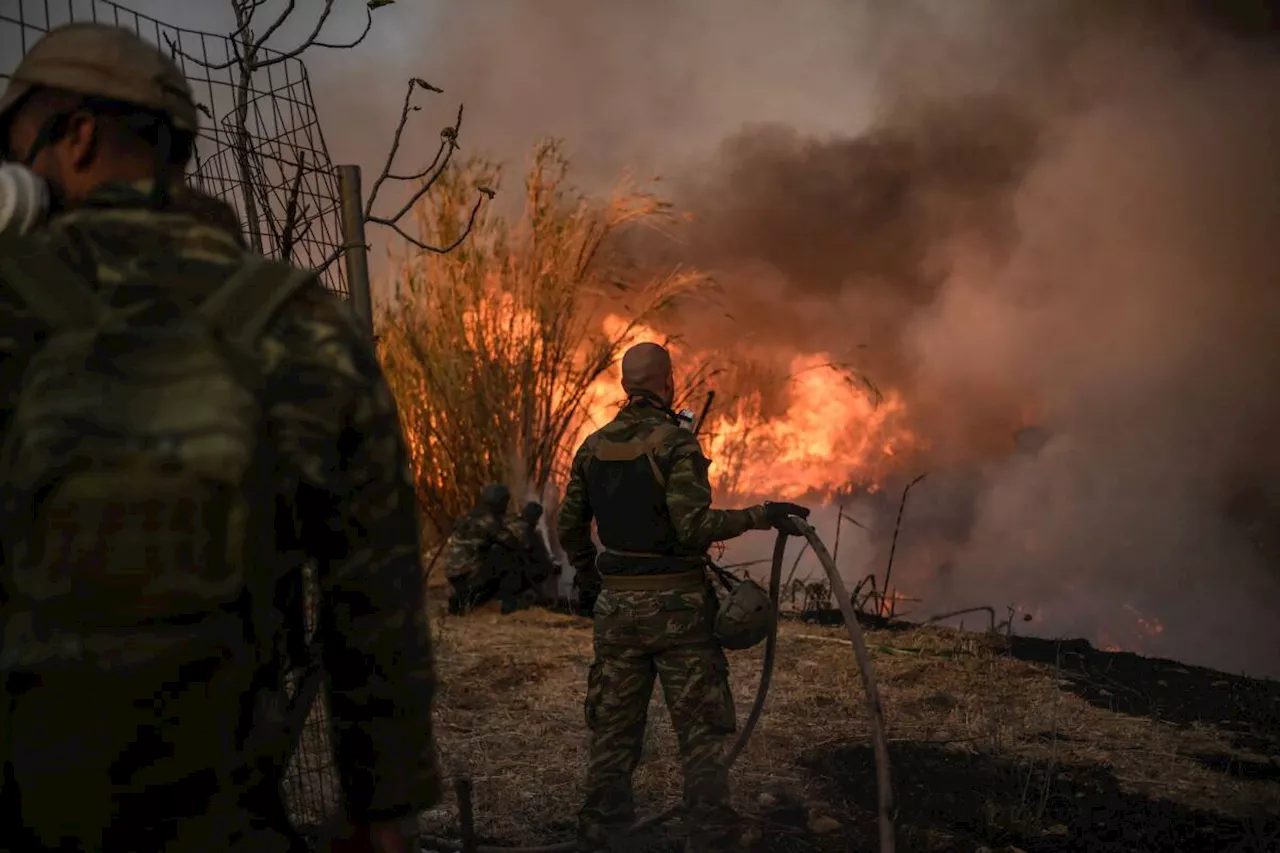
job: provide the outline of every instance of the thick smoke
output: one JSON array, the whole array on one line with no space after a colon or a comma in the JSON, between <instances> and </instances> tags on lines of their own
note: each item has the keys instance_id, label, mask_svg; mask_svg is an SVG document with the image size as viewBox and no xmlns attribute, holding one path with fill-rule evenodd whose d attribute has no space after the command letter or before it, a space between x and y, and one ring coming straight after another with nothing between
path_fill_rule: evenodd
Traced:
<instances>
[{"instance_id":1,"label":"thick smoke","mask_svg":"<svg viewBox=\"0 0 1280 853\"><path fill-rule=\"evenodd\" d=\"M946 466L914 491L895 576L935 612L974 603L1017 603L1035 615L1040 631L1088 637L1233 668L1276 673L1279 644L1275 485L1280 459L1280 396L1273 387L1280 365L1280 262L1272 244L1280 221L1279 66L1271 57L1197 28L1142 37L1115 21L1016 84L969 92L906 93L907 106L857 138L813 139L779 128L751 129L725 144L690 194L701 215L692 256L717 267L740 297L735 320L759 316L761 334L796 345L840 349L857 340L864 370L906 393L917 424L944 452L918 462ZM1009 450L1030 407L1050 437L1036 453L990 454L993 435ZM897 495L854 508L892 524ZM856 556L857 570L883 565L883 547ZM1140 620L1163 623L1157 637Z\"/></svg>"},{"instance_id":2,"label":"thick smoke","mask_svg":"<svg viewBox=\"0 0 1280 853\"><path fill-rule=\"evenodd\" d=\"M1150 647L1186 657L1274 672L1280 633L1273 616L1280 597L1266 535L1248 536L1277 523L1276 503L1246 509L1247 496L1276 491L1280 400L1273 387L1280 364L1278 277L1280 265L1271 243L1280 219L1280 165L1273 154L1280 132L1277 65L1210 41L1193 57L1158 49L1085 52L1078 60L1084 73L1106 72L1107 88L1052 126L1054 140L1028 174L1015 199L1020 239L1012 255L992 275L972 276L958 269L930 311L914 320L908 338L918 358L919 382L956 388L979 400L992 375L1034 391L1053 437L1039 454L993 465L975 528L955 570L1011 600L1042 602L1044 626L1068 633L1091 633L1091 618L1110 626L1123 619L1124 604L1163 620L1166 632Z\"/></svg>"}]
</instances>

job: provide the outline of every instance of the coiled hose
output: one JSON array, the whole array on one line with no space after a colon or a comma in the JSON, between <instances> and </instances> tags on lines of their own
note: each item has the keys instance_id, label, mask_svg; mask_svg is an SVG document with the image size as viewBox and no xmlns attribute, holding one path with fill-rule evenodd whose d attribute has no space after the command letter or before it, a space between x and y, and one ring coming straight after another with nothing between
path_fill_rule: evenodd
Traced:
<instances>
[{"instance_id":1,"label":"coiled hose","mask_svg":"<svg viewBox=\"0 0 1280 853\"><path fill-rule=\"evenodd\" d=\"M880 853L894 853L895 843L893 824L894 810L881 705L868 651L847 590L828 551L811 525L796 516L791 519L810 544L826 571L846 625L863 679L871 725L877 774ZM766 641L760 679L752 706L738 735L725 757L723 770L726 774L746 747L762 712L771 682L777 645L778 621L775 617ZM782 569L788 535L779 530L773 550L768 593L776 615L779 608ZM477 845L471 849L476 853L568 853L579 849L576 841L537 846L520 847ZM623 833L629 835L665 823L679 814L683 807L675 805L659 813L640 819ZM463 842L423 835L422 850L464 851Z\"/></svg>"}]
</instances>

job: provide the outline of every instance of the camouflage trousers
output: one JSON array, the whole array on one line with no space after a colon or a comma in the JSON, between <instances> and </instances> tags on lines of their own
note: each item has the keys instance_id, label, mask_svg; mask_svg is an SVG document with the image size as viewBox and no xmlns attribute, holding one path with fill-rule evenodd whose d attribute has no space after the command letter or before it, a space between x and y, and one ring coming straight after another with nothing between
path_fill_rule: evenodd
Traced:
<instances>
[{"instance_id":1,"label":"camouflage trousers","mask_svg":"<svg viewBox=\"0 0 1280 853\"><path fill-rule=\"evenodd\" d=\"M722 760L737 723L725 655L711 634L717 601L710 587L703 591L665 592L603 590L594 604L594 661L589 673L585 709L590 738L586 793L579 817L580 836L589 846L624 828L637 819L631 779L641 757L649 706L655 678L659 679L676 734L683 767L683 789L690 850L724 850L738 834L738 818L728 803L729 793Z\"/></svg>"}]
</instances>

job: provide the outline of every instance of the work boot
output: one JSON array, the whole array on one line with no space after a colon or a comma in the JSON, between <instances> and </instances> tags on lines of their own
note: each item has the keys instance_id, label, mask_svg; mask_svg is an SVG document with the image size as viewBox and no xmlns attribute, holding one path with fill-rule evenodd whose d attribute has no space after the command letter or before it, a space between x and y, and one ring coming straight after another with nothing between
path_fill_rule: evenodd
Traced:
<instances>
[{"instance_id":1,"label":"work boot","mask_svg":"<svg viewBox=\"0 0 1280 853\"><path fill-rule=\"evenodd\" d=\"M740 853L750 849L750 841L740 817L726 804L717 806L698 808L686 817L685 824L688 828L688 834L684 849L685 853Z\"/></svg>"}]
</instances>

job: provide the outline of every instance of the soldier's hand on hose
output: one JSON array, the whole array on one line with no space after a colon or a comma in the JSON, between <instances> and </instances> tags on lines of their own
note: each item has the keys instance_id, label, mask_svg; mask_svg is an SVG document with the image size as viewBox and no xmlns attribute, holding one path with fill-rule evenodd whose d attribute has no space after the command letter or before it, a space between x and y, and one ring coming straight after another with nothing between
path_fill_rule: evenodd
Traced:
<instances>
[{"instance_id":1,"label":"soldier's hand on hose","mask_svg":"<svg viewBox=\"0 0 1280 853\"><path fill-rule=\"evenodd\" d=\"M802 532L793 521L792 515L806 520L810 514L809 508L790 502L764 502L765 518L774 529L792 536L802 536Z\"/></svg>"},{"instance_id":2,"label":"soldier's hand on hose","mask_svg":"<svg viewBox=\"0 0 1280 853\"><path fill-rule=\"evenodd\" d=\"M543 508L541 504L532 501L525 504L521 512L521 516L525 521L531 525L535 525L543 513Z\"/></svg>"}]
</instances>

